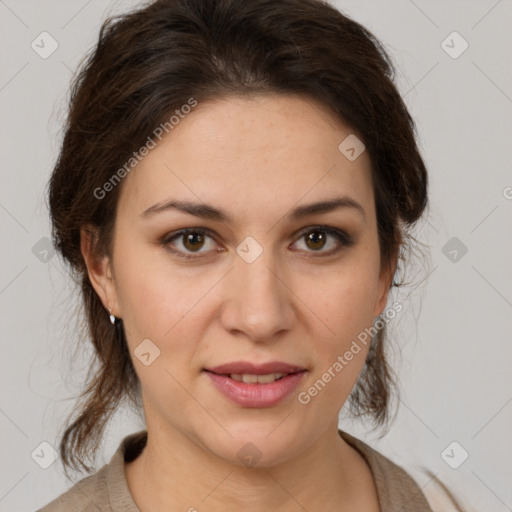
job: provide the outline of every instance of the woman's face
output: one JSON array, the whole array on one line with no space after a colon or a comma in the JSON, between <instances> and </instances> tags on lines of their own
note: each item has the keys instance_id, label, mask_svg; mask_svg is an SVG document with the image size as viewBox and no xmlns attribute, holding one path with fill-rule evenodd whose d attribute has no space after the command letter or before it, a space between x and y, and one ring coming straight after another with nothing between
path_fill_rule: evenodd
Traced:
<instances>
[{"instance_id":1,"label":"woman's face","mask_svg":"<svg viewBox=\"0 0 512 512\"><path fill-rule=\"evenodd\" d=\"M391 275L381 271L370 161L367 153L342 152L338 146L352 133L321 106L298 96L230 97L198 105L124 178L117 211L112 261L105 260L105 274L95 276L95 287L115 315L122 318L134 365L141 382L148 432L185 440L226 460L239 463L246 451L260 459L259 465L272 465L290 458L311 445L331 428L358 378L368 350L368 343L348 361L344 356L353 343L385 308ZM340 207L307 211L304 206L342 198ZM173 200L193 205L197 216L169 205ZM241 363L241 367L218 368L229 363ZM186 227L193 233L177 235ZM264 374L257 383L254 374ZM266 383L292 371L281 379Z\"/></svg>"}]
</instances>

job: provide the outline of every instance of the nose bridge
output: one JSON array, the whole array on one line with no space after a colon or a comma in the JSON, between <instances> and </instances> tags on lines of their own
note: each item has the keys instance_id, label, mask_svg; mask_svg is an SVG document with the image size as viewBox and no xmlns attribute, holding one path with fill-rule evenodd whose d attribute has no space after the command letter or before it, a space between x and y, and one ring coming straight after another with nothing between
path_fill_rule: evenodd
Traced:
<instances>
[{"instance_id":1,"label":"nose bridge","mask_svg":"<svg viewBox=\"0 0 512 512\"><path fill-rule=\"evenodd\" d=\"M234 291L229 304L225 313L224 324L226 328L242 331L253 339L264 340L273 336L276 332L290 328L292 320L292 312L286 287L281 280L285 281L284 276L280 276L276 268L274 254L271 248L264 248L254 240L249 237L237 247L237 257L234 270L230 273Z\"/></svg>"}]
</instances>

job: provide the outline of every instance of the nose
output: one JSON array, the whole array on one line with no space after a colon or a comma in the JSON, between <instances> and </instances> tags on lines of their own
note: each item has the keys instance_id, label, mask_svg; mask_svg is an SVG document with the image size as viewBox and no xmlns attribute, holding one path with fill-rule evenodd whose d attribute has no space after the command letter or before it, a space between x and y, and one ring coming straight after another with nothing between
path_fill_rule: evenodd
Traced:
<instances>
[{"instance_id":1,"label":"nose","mask_svg":"<svg viewBox=\"0 0 512 512\"><path fill-rule=\"evenodd\" d=\"M223 327L232 333L241 332L254 341L266 341L275 339L278 333L291 329L295 318L294 307L294 294L286 283L287 279L283 272L276 269L275 261L270 250L264 250L256 260L249 263L242 258L237 256L234 263L234 267L225 280L224 299L221 318Z\"/></svg>"}]
</instances>

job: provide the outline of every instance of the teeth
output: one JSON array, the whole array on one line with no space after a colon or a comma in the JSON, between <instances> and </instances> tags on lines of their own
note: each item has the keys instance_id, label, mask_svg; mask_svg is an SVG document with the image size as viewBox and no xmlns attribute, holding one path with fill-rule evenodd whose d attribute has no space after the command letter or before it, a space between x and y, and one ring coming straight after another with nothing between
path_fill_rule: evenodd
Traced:
<instances>
[{"instance_id":1,"label":"teeth","mask_svg":"<svg viewBox=\"0 0 512 512\"><path fill-rule=\"evenodd\" d=\"M230 378L237 381L247 383L259 383L264 384L273 382L288 374L282 373L273 373L271 374L262 375L240 374L230 374Z\"/></svg>"}]
</instances>

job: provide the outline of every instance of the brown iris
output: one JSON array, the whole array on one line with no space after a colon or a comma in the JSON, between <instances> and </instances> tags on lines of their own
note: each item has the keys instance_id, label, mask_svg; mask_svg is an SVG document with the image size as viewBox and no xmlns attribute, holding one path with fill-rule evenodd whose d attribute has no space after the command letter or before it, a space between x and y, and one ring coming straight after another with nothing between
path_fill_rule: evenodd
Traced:
<instances>
[{"instance_id":1,"label":"brown iris","mask_svg":"<svg viewBox=\"0 0 512 512\"><path fill-rule=\"evenodd\" d=\"M320 249L325 245L326 235L321 231L317 230L309 233L306 237L306 243L312 243L313 245L314 246L308 245L312 250L313 249Z\"/></svg>"},{"instance_id":2,"label":"brown iris","mask_svg":"<svg viewBox=\"0 0 512 512\"><path fill-rule=\"evenodd\" d=\"M204 242L204 235L200 233L189 233L184 236L184 245L187 249L188 250L194 251L194 249L200 249L202 245Z\"/></svg>"}]
</instances>

